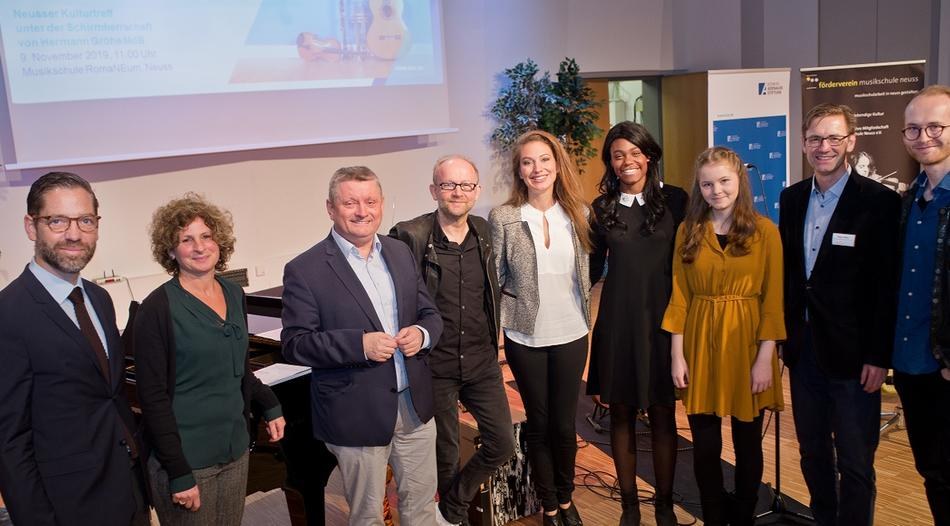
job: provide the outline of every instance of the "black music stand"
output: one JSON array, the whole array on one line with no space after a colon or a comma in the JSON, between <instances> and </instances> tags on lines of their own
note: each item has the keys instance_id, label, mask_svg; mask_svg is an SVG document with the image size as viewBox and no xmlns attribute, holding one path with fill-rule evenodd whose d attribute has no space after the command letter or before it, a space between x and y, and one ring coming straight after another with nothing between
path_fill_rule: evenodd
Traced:
<instances>
[{"instance_id":1,"label":"black music stand","mask_svg":"<svg viewBox=\"0 0 950 526\"><path fill-rule=\"evenodd\" d=\"M773 489L773 498L769 510L757 515L756 518L756 524L762 525L767 524L785 524L787 520L794 524L815 524L814 518L808 515L791 510L787 506L781 491L780 436L780 412L773 410L773 415L775 419L775 485ZM769 522L759 522L759 520L769 518Z\"/></svg>"}]
</instances>

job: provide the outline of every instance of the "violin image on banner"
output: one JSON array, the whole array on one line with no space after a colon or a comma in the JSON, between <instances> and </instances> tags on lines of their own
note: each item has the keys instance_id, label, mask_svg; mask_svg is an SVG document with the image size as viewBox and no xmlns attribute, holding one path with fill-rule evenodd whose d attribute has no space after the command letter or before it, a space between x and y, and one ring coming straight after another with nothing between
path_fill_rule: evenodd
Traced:
<instances>
[{"instance_id":1,"label":"violin image on banner","mask_svg":"<svg viewBox=\"0 0 950 526\"><path fill-rule=\"evenodd\" d=\"M313 62L323 61L328 62L340 62L343 53L342 47L338 40L331 38L322 39L313 33L309 32L303 32L298 35L296 42L298 54L300 58L306 61Z\"/></svg>"},{"instance_id":2,"label":"violin image on banner","mask_svg":"<svg viewBox=\"0 0 950 526\"><path fill-rule=\"evenodd\" d=\"M403 0L370 0L369 6L372 16L372 21L367 33L367 48L375 57L386 60L393 60L404 54L408 50L410 41L410 33L402 18Z\"/></svg>"}]
</instances>

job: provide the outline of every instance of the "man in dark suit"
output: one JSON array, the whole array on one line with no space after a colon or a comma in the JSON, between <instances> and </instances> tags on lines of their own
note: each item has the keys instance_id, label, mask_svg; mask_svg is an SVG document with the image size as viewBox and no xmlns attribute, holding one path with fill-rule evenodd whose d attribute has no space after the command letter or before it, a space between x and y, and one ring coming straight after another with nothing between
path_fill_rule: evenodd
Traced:
<instances>
[{"instance_id":1,"label":"man in dark suit","mask_svg":"<svg viewBox=\"0 0 950 526\"><path fill-rule=\"evenodd\" d=\"M124 394L123 352L111 299L103 289L78 276L94 254L98 235L98 203L88 182L73 173L53 172L40 177L29 190L24 227L35 246L35 257L20 276L0 293L0 490L16 525L119 525L149 524L137 454L139 449L133 438L134 421Z\"/></svg>"},{"instance_id":2,"label":"man in dark suit","mask_svg":"<svg viewBox=\"0 0 950 526\"><path fill-rule=\"evenodd\" d=\"M785 308L787 335L782 357L790 369L793 412L800 449L802 471L811 495L811 508L819 525L872 525L875 494L874 456L879 440L880 388L890 361L893 343L896 284L897 242L900 203L898 195L877 182L853 173L845 158L855 147L855 116L848 106L824 104L812 108L803 121L803 151L815 174L783 191L780 198L780 230L784 247L785 275Z\"/></svg>"},{"instance_id":3,"label":"man in dark suit","mask_svg":"<svg viewBox=\"0 0 950 526\"><path fill-rule=\"evenodd\" d=\"M381 526L387 464L392 465L399 492L399 515L405 524L435 525L436 464L431 371L428 366L428 353L443 331L441 317L430 298L408 246L397 240L376 235L382 220L383 198L378 177L365 166L338 169L331 178L327 209L333 224L330 236L285 265L281 341L286 360L312 367L311 386L314 435L337 457L350 510L349 524Z\"/></svg>"}]
</instances>

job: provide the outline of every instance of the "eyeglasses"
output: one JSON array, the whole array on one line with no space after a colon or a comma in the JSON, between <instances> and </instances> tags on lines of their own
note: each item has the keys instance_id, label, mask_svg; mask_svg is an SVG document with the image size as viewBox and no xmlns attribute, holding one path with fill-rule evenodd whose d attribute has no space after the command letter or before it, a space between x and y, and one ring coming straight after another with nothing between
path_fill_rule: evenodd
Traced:
<instances>
[{"instance_id":1,"label":"eyeglasses","mask_svg":"<svg viewBox=\"0 0 950 526\"><path fill-rule=\"evenodd\" d=\"M902 133L905 138L912 141L919 138L922 130L926 133L927 137L932 138L937 138L941 136L945 128L950 127L950 125L945 125L931 124L924 127L916 126L909 126L901 130Z\"/></svg>"},{"instance_id":2,"label":"eyeglasses","mask_svg":"<svg viewBox=\"0 0 950 526\"><path fill-rule=\"evenodd\" d=\"M456 187L460 187L464 192L472 192L479 186L478 183L465 182L463 183L448 182L444 182L437 185L441 190L446 191L454 191Z\"/></svg>"},{"instance_id":3,"label":"eyeglasses","mask_svg":"<svg viewBox=\"0 0 950 526\"><path fill-rule=\"evenodd\" d=\"M820 136L809 136L805 138L805 145L811 148L817 148L826 140L831 147L838 147L849 137L854 134L849 134L844 136L840 136L832 135L824 137Z\"/></svg>"},{"instance_id":4,"label":"eyeglasses","mask_svg":"<svg viewBox=\"0 0 950 526\"><path fill-rule=\"evenodd\" d=\"M97 230L100 218L102 217L94 215L84 215L79 217L57 216L39 216L34 218L35 221L45 223L50 230L55 233L63 233L69 229L73 221L75 221L79 229L83 232L89 233Z\"/></svg>"}]
</instances>

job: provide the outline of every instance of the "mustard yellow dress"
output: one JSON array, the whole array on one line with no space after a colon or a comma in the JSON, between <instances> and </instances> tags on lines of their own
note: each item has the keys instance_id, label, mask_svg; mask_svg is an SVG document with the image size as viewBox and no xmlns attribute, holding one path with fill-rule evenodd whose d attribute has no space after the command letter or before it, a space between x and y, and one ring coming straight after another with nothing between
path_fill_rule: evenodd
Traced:
<instances>
[{"instance_id":1,"label":"mustard yellow dress","mask_svg":"<svg viewBox=\"0 0 950 526\"><path fill-rule=\"evenodd\" d=\"M743 256L732 255L728 247L721 249L711 223L706 223L706 231L693 264L684 264L680 256L685 224L681 224L677 232L673 262L673 284L672 293L661 327L672 334L684 334L683 350L688 369L688 387L679 393L688 414L714 414L720 416L733 416L741 421L751 421L764 408L780 410L784 407L777 353L772 356L773 381L771 388L754 396L751 387L751 370L761 340L784 340L782 245L777 227L768 219L759 216L756 225L756 233L749 242L749 253Z\"/></svg>"}]
</instances>

